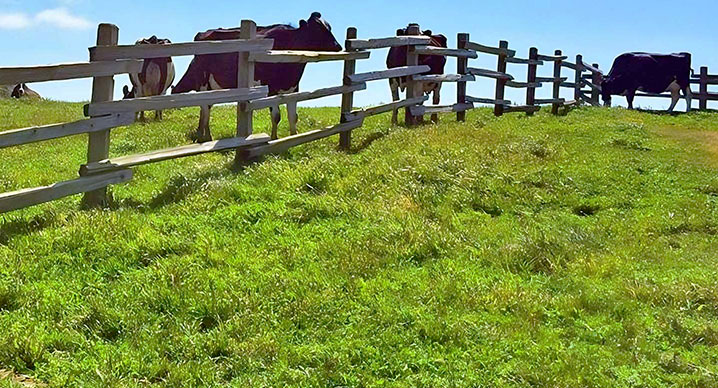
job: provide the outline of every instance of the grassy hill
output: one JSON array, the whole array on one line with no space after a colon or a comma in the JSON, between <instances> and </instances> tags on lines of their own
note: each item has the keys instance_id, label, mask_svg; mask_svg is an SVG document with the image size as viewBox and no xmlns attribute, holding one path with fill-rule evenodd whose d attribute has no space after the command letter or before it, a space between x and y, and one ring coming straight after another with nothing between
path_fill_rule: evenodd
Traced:
<instances>
[{"instance_id":1,"label":"grassy hill","mask_svg":"<svg viewBox=\"0 0 718 388\"><path fill-rule=\"evenodd\" d=\"M234 154L216 154L140 167L129 184L113 187L114 203L108 211L79 211L79 196L0 217L0 368L31 376L52 386L155 386L480 387L716 387L718 381L718 115L701 113L671 117L613 109L581 108L559 118L543 112L531 118L515 114L495 119L489 110L473 111L464 125L446 115L442 124L410 129L390 126L388 115L371 119L355 136L351 154L336 151L336 137L307 145L236 172L230 169ZM86 140L83 136L0 151L0 190L5 191L73 178L84 157ZM112 156L188 143L186 133L196 126L197 112L191 109L167 112L164 123L139 124L113 132ZM0 101L2 129L78 119L81 105L51 102ZM300 128L306 130L336 123L337 109L300 109ZM235 109L226 107L213 111L213 133L218 137L233 134ZM268 114L263 112L256 127L268 128Z\"/></svg>"}]
</instances>

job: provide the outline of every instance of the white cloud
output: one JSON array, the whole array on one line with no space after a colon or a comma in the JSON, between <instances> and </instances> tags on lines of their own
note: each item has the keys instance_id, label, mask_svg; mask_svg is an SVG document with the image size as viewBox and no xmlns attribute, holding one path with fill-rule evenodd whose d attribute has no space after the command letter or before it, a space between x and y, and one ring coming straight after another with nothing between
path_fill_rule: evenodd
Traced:
<instances>
[{"instance_id":1,"label":"white cloud","mask_svg":"<svg viewBox=\"0 0 718 388\"><path fill-rule=\"evenodd\" d=\"M51 9L42 11L35 16L35 20L39 23L45 23L52 26L65 29L86 29L91 27L92 25L88 20L71 14L67 9L61 8Z\"/></svg>"},{"instance_id":2,"label":"white cloud","mask_svg":"<svg viewBox=\"0 0 718 388\"><path fill-rule=\"evenodd\" d=\"M0 13L0 29L21 29L29 27L32 25L32 21L27 15L20 13Z\"/></svg>"},{"instance_id":3,"label":"white cloud","mask_svg":"<svg viewBox=\"0 0 718 388\"><path fill-rule=\"evenodd\" d=\"M44 10L33 16L28 15L24 13L0 13L0 29L23 29L35 26L48 26L63 29L86 29L92 27L92 23L86 19L72 14L65 8L57 8Z\"/></svg>"}]
</instances>

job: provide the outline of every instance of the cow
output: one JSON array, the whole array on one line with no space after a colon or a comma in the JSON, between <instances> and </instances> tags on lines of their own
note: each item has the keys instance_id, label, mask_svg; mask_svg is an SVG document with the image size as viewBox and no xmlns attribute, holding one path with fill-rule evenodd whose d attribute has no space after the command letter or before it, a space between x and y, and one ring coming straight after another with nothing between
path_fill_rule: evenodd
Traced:
<instances>
[{"instance_id":1,"label":"cow","mask_svg":"<svg viewBox=\"0 0 718 388\"><path fill-rule=\"evenodd\" d=\"M687 101L688 110L690 110L692 97L690 88L691 64L691 53L661 54L654 54L638 52L623 54L616 59L609 73L601 84L602 97L605 105L610 107L612 95L622 95L627 98L629 109L633 109L633 101L637 90L650 93L662 93L670 90L672 97L672 103L667 111L672 112L679 100L682 91Z\"/></svg>"},{"instance_id":2,"label":"cow","mask_svg":"<svg viewBox=\"0 0 718 388\"><path fill-rule=\"evenodd\" d=\"M419 55L419 65L426 65L430 67L430 70L423 75L436 75L443 74L447 60L445 56L439 56ZM407 46L391 48L387 57L386 64L389 69L400 67L407 66ZM400 95L398 94L406 89L406 76L399 78L393 78L389 80L393 101L400 101ZM433 92L433 103L437 106L440 102L440 97L441 83L424 82L422 92L427 95ZM422 35L430 37L430 46L445 48L447 47L447 38L443 35L434 35L431 30L422 31ZM406 28L397 30L397 36L406 36L411 27L419 27L415 24L411 24ZM392 124L396 125L398 122L398 110L394 109L392 116ZM432 121L438 121L438 115L432 115Z\"/></svg>"},{"instance_id":3,"label":"cow","mask_svg":"<svg viewBox=\"0 0 718 388\"><path fill-rule=\"evenodd\" d=\"M31 89L24 83L20 83L14 87L10 97L18 99L22 98L37 99L41 99L41 96L35 91Z\"/></svg>"},{"instance_id":4,"label":"cow","mask_svg":"<svg viewBox=\"0 0 718 388\"><path fill-rule=\"evenodd\" d=\"M257 27L257 38L274 39L273 50L304 50L337 52L343 49L332 33L331 26L324 20L319 12L313 12L308 20L301 20L298 27L282 24L261 27ZM200 91L236 88L238 84L238 53L196 55L186 73L172 90L172 94ZM297 92L306 64L290 63L256 63L255 68L255 80L269 89L269 95ZM240 27L229 29L215 29L197 34L194 41L237 39L240 37ZM206 106L201 109L200 121L197 131L197 142L204 142L212 139L209 127L209 115L211 106ZM270 107L272 126L272 138L276 140L278 124L281 120L279 106ZM288 113L296 118L296 111ZM287 108L296 110L296 105Z\"/></svg>"},{"instance_id":5,"label":"cow","mask_svg":"<svg viewBox=\"0 0 718 388\"><path fill-rule=\"evenodd\" d=\"M158 58L145 59L140 73L129 75L132 86L131 90L125 85L123 89L124 98L126 99L164 95L173 83L175 78L175 68L170 56ZM155 36L145 39L141 39L136 42L136 45L152 45L169 44L172 42L168 39L160 39ZM162 120L162 110L155 111L155 120ZM140 120L145 121L144 111L140 113Z\"/></svg>"}]
</instances>

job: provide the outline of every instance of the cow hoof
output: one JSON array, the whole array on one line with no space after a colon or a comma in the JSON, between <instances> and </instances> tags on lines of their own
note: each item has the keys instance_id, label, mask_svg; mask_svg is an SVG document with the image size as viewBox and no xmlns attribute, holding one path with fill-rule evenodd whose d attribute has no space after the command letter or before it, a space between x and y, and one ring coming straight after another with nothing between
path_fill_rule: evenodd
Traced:
<instances>
[{"instance_id":1,"label":"cow hoof","mask_svg":"<svg viewBox=\"0 0 718 388\"><path fill-rule=\"evenodd\" d=\"M197 131L193 131L187 134L190 140L196 143L202 143L212 141L212 137L211 134L207 135Z\"/></svg>"}]
</instances>

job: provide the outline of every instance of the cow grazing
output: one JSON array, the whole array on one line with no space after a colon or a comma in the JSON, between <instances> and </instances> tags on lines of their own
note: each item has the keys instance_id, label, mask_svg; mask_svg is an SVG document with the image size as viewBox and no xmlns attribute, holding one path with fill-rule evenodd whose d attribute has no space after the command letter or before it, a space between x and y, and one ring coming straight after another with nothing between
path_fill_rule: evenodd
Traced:
<instances>
[{"instance_id":1,"label":"cow grazing","mask_svg":"<svg viewBox=\"0 0 718 388\"><path fill-rule=\"evenodd\" d=\"M35 91L29 88L26 83L22 83L15 86L10 97L18 99L22 98L37 99L41 99L41 96Z\"/></svg>"},{"instance_id":2,"label":"cow grazing","mask_svg":"<svg viewBox=\"0 0 718 388\"><path fill-rule=\"evenodd\" d=\"M257 38L274 39L273 50L301 50L338 52L343 49L331 32L331 27L318 12L314 12L307 21L301 20L298 28L287 25L275 25L257 28ZM186 73L173 89L173 94L186 92L236 88L238 84L238 53L231 54L196 55ZM306 64L282 63L256 63L255 68L255 80L269 88L269 95L297 92L299 83L304 72ZM197 34L194 41L240 39L240 27L231 29L216 29ZM199 126L197 132L197 141L202 142L212 140L209 124L210 106L202 107ZM279 106L270 107L272 122L272 138L277 139L277 128L281 118ZM289 114L296 117L296 106L289 105L288 109L295 110Z\"/></svg>"},{"instance_id":3,"label":"cow grazing","mask_svg":"<svg viewBox=\"0 0 718 388\"><path fill-rule=\"evenodd\" d=\"M605 105L610 106L612 95L622 95L627 98L629 109L633 109L633 101L637 90L650 93L662 93L670 90L672 97L672 103L668 111L672 112L680 98L680 92L684 93L689 111L691 106L690 78L691 72L691 54L687 53L669 54L653 54L636 52L623 54L616 59L610 72L602 83L602 97Z\"/></svg>"},{"instance_id":4,"label":"cow grazing","mask_svg":"<svg viewBox=\"0 0 718 388\"><path fill-rule=\"evenodd\" d=\"M447 60L445 56L439 56L419 55L419 65L425 65L429 66L431 70L423 74L428 75L438 75L443 74ZM390 49L386 63L388 69L407 66L407 46L401 47L394 47ZM389 79L393 102L400 100L400 88L403 92L406 88L406 77ZM440 102L440 97L441 83L423 82L423 93L427 95L433 92L433 103L437 106ZM447 47L447 38L443 35L434 35L431 30L425 30L421 35L431 37L430 46L445 48ZM406 28L397 30L397 36L406 36L410 28L417 25L410 25ZM398 110L393 110L392 123L397 125L398 121ZM432 115L432 121L438 121L438 115Z\"/></svg>"},{"instance_id":5,"label":"cow grazing","mask_svg":"<svg viewBox=\"0 0 718 388\"><path fill-rule=\"evenodd\" d=\"M133 86L131 90L126 86L123 88L124 98L126 99L164 95L175 80L175 67L170 57L154 58L144 60L142 70L139 74L130 74L130 80ZM169 44L172 42L168 39L158 39L155 35L149 38L138 40L136 45L152 45ZM155 119L162 120L162 111L155 111ZM140 120L145 121L144 112L140 112Z\"/></svg>"}]
</instances>

